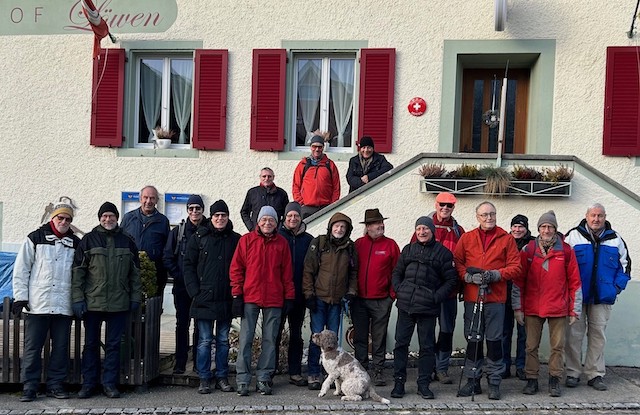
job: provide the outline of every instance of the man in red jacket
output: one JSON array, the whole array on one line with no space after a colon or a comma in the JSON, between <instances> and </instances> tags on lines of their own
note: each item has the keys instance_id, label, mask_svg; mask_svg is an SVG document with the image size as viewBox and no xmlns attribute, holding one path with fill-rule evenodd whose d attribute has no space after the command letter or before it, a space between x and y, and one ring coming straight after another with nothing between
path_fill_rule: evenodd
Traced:
<instances>
[{"instance_id":1,"label":"man in red jacket","mask_svg":"<svg viewBox=\"0 0 640 415\"><path fill-rule=\"evenodd\" d=\"M358 296L353 300L351 313L354 329L354 342L355 356L365 369L369 368L368 346L369 330L371 326L372 356L374 371L373 379L375 386L386 386L383 373L385 359L387 330L391 308L395 294L393 290L391 281L392 273L400 255L399 247L394 240L385 236L384 216L377 209L366 209L363 223L366 227L366 234L355 241L355 245L360 263L358 270Z\"/></svg>"},{"instance_id":2,"label":"man in red jacket","mask_svg":"<svg viewBox=\"0 0 640 415\"><path fill-rule=\"evenodd\" d=\"M527 384L523 390L523 394L534 395L538 390L539 364L538 351L545 319L549 326L550 355L549 360L549 392L552 397L561 397L560 382L564 374L564 352L567 317L570 326L580 317L582 306L582 294L580 274L574 251L557 233L557 221L553 210L541 215L538 224L539 236L525 246L521 252L521 259L523 271L522 276L514 279L512 293L513 310L519 325L524 325L527 333L525 369Z\"/></svg>"},{"instance_id":3,"label":"man in red jacket","mask_svg":"<svg viewBox=\"0 0 640 415\"><path fill-rule=\"evenodd\" d=\"M323 208L336 201L340 198L340 179L338 170L334 162L327 157L323 152L324 148L324 139L317 135L312 138L310 143L311 151L311 155L302 159L298 164L294 172L292 191L293 197L302 207L302 215L303 219L313 214Z\"/></svg>"},{"instance_id":4,"label":"man in red jacket","mask_svg":"<svg viewBox=\"0 0 640 415\"><path fill-rule=\"evenodd\" d=\"M256 229L240 238L230 268L231 289L233 298L232 311L234 317L242 317L236 368L237 393L241 396L249 396L248 386L251 380L251 368L252 346L259 313L262 309L262 335L261 352L257 363L256 374L257 381L256 390L263 395L272 395L271 375L275 369L275 343L282 314L287 315L293 307L295 296L291 254L287 240L277 232L277 213L272 206L263 206L259 212Z\"/></svg>"},{"instance_id":5,"label":"man in red jacket","mask_svg":"<svg viewBox=\"0 0 640 415\"><path fill-rule=\"evenodd\" d=\"M458 392L458 396L469 396L482 393L480 382L484 364L489 386L489 399L497 400L501 398L499 387L505 367L502 355L502 336L507 287L505 282L520 275L521 271L520 256L514 238L496 224L496 208L491 202L485 201L476 207L476 217L479 223L479 227L463 234L458 242L454 254L455 265L460 279L464 282L464 327L465 337L469 339L467 347L464 372L469 381ZM486 336L487 355L485 360L482 344ZM479 301L483 301L483 309L481 313L475 308Z\"/></svg>"}]
</instances>

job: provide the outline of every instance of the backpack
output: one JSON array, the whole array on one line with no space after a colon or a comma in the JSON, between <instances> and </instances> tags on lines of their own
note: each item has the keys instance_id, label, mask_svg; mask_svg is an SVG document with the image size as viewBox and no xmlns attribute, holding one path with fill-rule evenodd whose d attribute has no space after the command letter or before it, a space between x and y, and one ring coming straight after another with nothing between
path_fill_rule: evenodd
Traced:
<instances>
[{"instance_id":1,"label":"backpack","mask_svg":"<svg viewBox=\"0 0 640 415\"><path fill-rule=\"evenodd\" d=\"M526 247L527 259L529 263L531 263L535 254L536 248L537 248L536 239L533 239L527 243ZM565 272L568 268L568 259L570 259L572 248L562 240L562 244L565 257Z\"/></svg>"},{"instance_id":2,"label":"backpack","mask_svg":"<svg viewBox=\"0 0 640 415\"><path fill-rule=\"evenodd\" d=\"M178 255L180 251L181 242L184 237L185 231L186 222L184 218L182 220L178 226L178 232L176 245L174 249L174 255Z\"/></svg>"},{"instance_id":3,"label":"backpack","mask_svg":"<svg viewBox=\"0 0 640 415\"><path fill-rule=\"evenodd\" d=\"M303 169L301 177L301 181L303 180L306 173L313 165L312 166L312 161L310 157L306 157L305 160L305 165ZM327 161L323 164L318 164L318 167L323 166L324 166L329 170L331 181L332 179L332 173L333 175L330 165L330 161L328 158Z\"/></svg>"}]
</instances>

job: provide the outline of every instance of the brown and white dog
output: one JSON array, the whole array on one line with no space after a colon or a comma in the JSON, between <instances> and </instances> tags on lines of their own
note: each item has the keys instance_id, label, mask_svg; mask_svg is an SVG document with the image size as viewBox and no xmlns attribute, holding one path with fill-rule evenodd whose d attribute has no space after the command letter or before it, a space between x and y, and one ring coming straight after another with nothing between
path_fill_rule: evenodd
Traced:
<instances>
[{"instance_id":1,"label":"brown and white dog","mask_svg":"<svg viewBox=\"0 0 640 415\"><path fill-rule=\"evenodd\" d=\"M391 402L387 399L383 398L376 393L369 375L355 358L342 350L338 350L338 345L337 336L335 332L328 330L324 330L320 333L316 333L312 335L312 341L321 348L322 354L322 363L324 368L328 375L323 384L318 396L321 397L325 396L329 389L331 384L335 382L335 390L334 395L338 395L343 394L342 401L360 401L369 397L378 402L388 404Z\"/></svg>"}]
</instances>

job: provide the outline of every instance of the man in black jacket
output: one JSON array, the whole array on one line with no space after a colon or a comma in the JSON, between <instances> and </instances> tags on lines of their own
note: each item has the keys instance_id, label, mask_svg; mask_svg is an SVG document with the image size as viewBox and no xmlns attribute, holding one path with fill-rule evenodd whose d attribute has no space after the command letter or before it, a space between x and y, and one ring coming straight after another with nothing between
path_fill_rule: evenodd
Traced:
<instances>
[{"instance_id":1,"label":"man in black jacket","mask_svg":"<svg viewBox=\"0 0 640 415\"><path fill-rule=\"evenodd\" d=\"M374 151L374 143L372 138L368 136L363 136L358 143L359 149L358 154L350 159L346 177L349 184L349 193L354 191L387 172L393 169L393 165L387 161L383 155Z\"/></svg>"},{"instance_id":2,"label":"man in black jacket","mask_svg":"<svg viewBox=\"0 0 640 415\"><path fill-rule=\"evenodd\" d=\"M211 346L213 339L213 327L215 322L216 330L215 340L216 344L215 358L216 362L216 374L215 387L225 392L233 392L233 388L228 381L229 332L232 318L231 307L232 302L229 269L240 235L233 231L233 225L229 218L229 208L223 200L219 200L210 206L211 219L198 228L187 244L187 251L184 260L184 275L186 290L192 299L191 316L195 318L199 333L196 361L196 366L200 380L198 393L205 394L211 393Z\"/></svg>"},{"instance_id":3,"label":"man in black jacket","mask_svg":"<svg viewBox=\"0 0 640 415\"><path fill-rule=\"evenodd\" d=\"M270 206L274 208L278 216L278 223L282 222L286 205L290 202L286 191L276 186L274 182L275 174L271 168L266 167L260 170L260 185L248 190L242 207L240 212L242 220L250 232L254 229L257 223L257 216L263 206Z\"/></svg>"},{"instance_id":4,"label":"man in black jacket","mask_svg":"<svg viewBox=\"0 0 640 415\"><path fill-rule=\"evenodd\" d=\"M429 386L435 363L435 333L436 317L440 314L441 302L448 298L457 285L457 274L453 264L453 254L434 238L435 226L431 218L424 216L416 220L415 229L417 241L404 247L392 275L392 283L396 293L398 313L395 337L394 360L394 376L395 384L390 396L401 399L405 393L406 371L409 345L416 326L418 331L419 343L418 376L417 380L418 392L424 399L433 399L434 395Z\"/></svg>"}]
</instances>

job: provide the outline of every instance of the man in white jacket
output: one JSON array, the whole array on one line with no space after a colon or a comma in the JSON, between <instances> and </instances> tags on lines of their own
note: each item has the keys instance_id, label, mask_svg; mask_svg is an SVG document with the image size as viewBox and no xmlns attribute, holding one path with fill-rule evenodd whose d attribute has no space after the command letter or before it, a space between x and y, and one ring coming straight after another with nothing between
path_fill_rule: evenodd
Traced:
<instances>
[{"instance_id":1,"label":"man in white jacket","mask_svg":"<svg viewBox=\"0 0 640 415\"><path fill-rule=\"evenodd\" d=\"M72 311L71 302L71 272L75 250L80 240L70 228L74 213L72 206L64 203L57 203L54 207L50 221L29 234L18 253L13 272L13 286L14 300L12 310L16 315L25 310L24 349L21 373L21 381L23 385L23 393L20 400L24 402L32 401L36 398L42 370L41 354L47 335L51 336L52 344L49 365L46 372L47 396L63 399L70 397L63 387L68 371L69 342Z\"/></svg>"}]
</instances>

